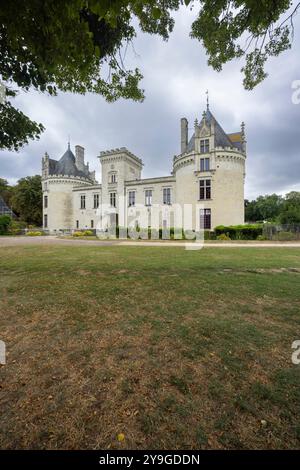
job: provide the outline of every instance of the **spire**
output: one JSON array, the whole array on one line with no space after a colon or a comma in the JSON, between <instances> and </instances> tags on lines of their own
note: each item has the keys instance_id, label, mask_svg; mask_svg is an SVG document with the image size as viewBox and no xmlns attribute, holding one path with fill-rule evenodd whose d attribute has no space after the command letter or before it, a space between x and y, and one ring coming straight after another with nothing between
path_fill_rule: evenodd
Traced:
<instances>
[{"instance_id":1,"label":"spire","mask_svg":"<svg viewBox=\"0 0 300 470\"><path fill-rule=\"evenodd\" d=\"M207 106L207 111L209 111L209 94L208 90L206 90L207 100L206 98Z\"/></svg>"},{"instance_id":2,"label":"spire","mask_svg":"<svg viewBox=\"0 0 300 470\"><path fill-rule=\"evenodd\" d=\"M68 135L68 150L70 150L70 135Z\"/></svg>"}]
</instances>

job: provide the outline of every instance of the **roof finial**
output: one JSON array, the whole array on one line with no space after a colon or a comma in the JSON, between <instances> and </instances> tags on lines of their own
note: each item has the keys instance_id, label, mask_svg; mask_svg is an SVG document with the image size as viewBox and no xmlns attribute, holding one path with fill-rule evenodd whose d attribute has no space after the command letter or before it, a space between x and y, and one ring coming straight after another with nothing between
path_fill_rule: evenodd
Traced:
<instances>
[{"instance_id":1,"label":"roof finial","mask_svg":"<svg viewBox=\"0 0 300 470\"><path fill-rule=\"evenodd\" d=\"M209 92L210 91L206 90L207 100L206 99L207 103L207 112L209 109Z\"/></svg>"},{"instance_id":2,"label":"roof finial","mask_svg":"<svg viewBox=\"0 0 300 470\"><path fill-rule=\"evenodd\" d=\"M68 135L68 150L70 150L70 135Z\"/></svg>"}]
</instances>

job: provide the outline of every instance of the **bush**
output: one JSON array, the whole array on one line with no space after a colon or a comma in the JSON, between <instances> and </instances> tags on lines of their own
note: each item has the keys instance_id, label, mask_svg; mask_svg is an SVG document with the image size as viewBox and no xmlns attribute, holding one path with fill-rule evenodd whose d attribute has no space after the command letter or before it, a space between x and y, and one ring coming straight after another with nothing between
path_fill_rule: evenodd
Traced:
<instances>
[{"instance_id":1,"label":"bush","mask_svg":"<svg viewBox=\"0 0 300 470\"><path fill-rule=\"evenodd\" d=\"M26 227L26 222L25 222L13 220L12 221L9 228L9 233L11 233L13 235L21 235Z\"/></svg>"},{"instance_id":2,"label":"bush","mask_svg":"<svg viewBox=\"0 0 300 470\"><path fill-rule=\"evenodd\" d=\"M78 231L77 231L73 233L73 237L80 237L84 236L84 232Z\"/></svg>"},{"instance_id":3,"label":"bush","mask_svg":"<svg viewBox=\"0 0 300 470\"><path fill-rule=\"evenodd\" d=\"M44 235L44 233L40 231L29 231L25 234L28 236L40 236Z\"/></svg>"},{"instance_id":4,"label":"bush","mask_svg":"<svg viewBox=\"0 0 300 470\"><path fill-rule=\"evenodd\" d=\"M0 235L4 235L4 234L8 233L9 228L11 223L11 217L7 215L1 215L0 218Z\"/></svg>"},{"instance_id":5,"label":"bush","mask_svg":"<svg viewBox=\"0 0 300 470\"><path fill-rule=\"evenodd\" d=\"M265 241L269 239L264 235L258 235L256 240L261 241Z\"/></svg>"},{"instance_id":6,"label":"bush","mask_svg":"<svg viewBox=\"0 0 300 470\"><path fill-rule=\"evenodd\" d=\"M204 240L216 240L216 233L213 231L205 230L204 233Z\"/></svg>"},{"instance_id":7,"label":"bush","mask_svg":"<svg viewBox=\"0 0 300 470\"><path fill-rule=\"evenodd\" d=\"M89 230L85 230L83 233L84 236L93 236L94 235L93 231Z\"/></svg>"},{"instance_id":8,"label":"bush","mask_svg":"<svg viewBox=\"0 0 300 470\"><path fill-rule=\"evenodd\" d=\"M230 241L231 239L227 234L223 233L217 236L217 240L226 241Z\"/></svg>"},{"instance_id":9,"label":"bush","mask_svg":"<svg viewBox=\"0 0 300 470\"><path fill-rule=\"evenodd\" d=\"M244 224L246 225L226 226L219 226L215 227L215 232L217 237L222 234L226 234L228 236L233 240L256 240L259 235L262 235L263 227L261 224Z\"/></svg>"}]
</instances>

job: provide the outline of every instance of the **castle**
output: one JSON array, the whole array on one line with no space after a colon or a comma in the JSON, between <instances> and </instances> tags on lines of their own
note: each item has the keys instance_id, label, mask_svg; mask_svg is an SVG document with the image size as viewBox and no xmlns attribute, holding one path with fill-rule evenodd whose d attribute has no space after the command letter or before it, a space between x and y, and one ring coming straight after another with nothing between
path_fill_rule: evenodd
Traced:
<instances>
[{"instance_id":1,"label":"castle","mask_svg":"<svg viewBox=\"0 0 300 470\"><path fill-rule=\"evenodd\" d=\"M186 118L181 118L181 152L173 158L173 169L170 176L141 179L143 161L124 147L100 152L100 159L102 174L102 183L98 184L95 179L95 172L91 172L85 163L84 148L79 145L75 145L75 156L68 145L68 149L59 160L51 159L46 152L42 160L43 218L44 229L52 233L67 231L107 228L107 220L103 215L103 207L110 207L115 216L112 220L119 224L120 209L119 202L123 198L126 213L122 215L123 219L129 217L127 211L137 206L145 206L149 212L152 206L160 205L164 210L159 223L161 227L177 225L172 218L172 207L189 205L194 209L192 217L192 229L200 229L210 230L219 225L235 225L244 223L244 191L246 148L245 127L243 122L239 132L227 134L214 117L208 106L200 122L195 119L193 135L189 139L188 130L188 122Z\"/></svg>"}]
</instances>

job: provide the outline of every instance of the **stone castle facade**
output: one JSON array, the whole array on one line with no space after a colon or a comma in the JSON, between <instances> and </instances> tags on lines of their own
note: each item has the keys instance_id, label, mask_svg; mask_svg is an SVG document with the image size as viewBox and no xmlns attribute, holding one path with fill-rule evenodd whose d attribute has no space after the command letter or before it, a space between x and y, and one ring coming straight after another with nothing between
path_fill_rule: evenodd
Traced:
<instances>
[{"instance_id":1,"label":"stone castle facade","mask_svg":"<svg viewBox=\"0 0 300 470\"><path fill-rule=\"evenodd\" d=\"M219 225L235 225L244 223L244 191L246 148L245 128L243 122L239 132L226 134L207 106L200 122L195 121L193 135L189 139L187 118L181 118L181 152L173 158L173 169L170 176L141 179L143 161L124 147L101 152L99 157L102 173L102 183L98 184L95 179L95 172L91 172L85 163L84 148L76 144L74 155L69 146L60 160L51 159L46 152L42 162L43 210L44 229L53 232L94 229L106 229L109 221L104 213L110 207L109 214L116 214L110 219L121 226L124 222L129 225L130 211L137 206L146 207L149 212L156 205L162 208L159 223L160 227L175 226L179 225L174 220L173 207L192 206L192 229L196 230L200 228L210 230ZM141 225L151 226L149 219ZM120 200L125 201L121 208Z\"/></svg>"}]
</instances>

